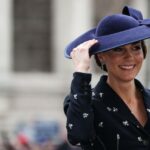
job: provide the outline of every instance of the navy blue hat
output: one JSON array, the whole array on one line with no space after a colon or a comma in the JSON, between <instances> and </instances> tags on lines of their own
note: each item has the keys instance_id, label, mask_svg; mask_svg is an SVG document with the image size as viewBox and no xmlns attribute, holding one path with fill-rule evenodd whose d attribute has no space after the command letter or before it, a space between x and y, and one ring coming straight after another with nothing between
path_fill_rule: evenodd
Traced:
<instances>
[{"instance_id":1,"label":"navy blue hat","mask_svg":"<svg viewBox=\"0 0 150 150\"><path fill-rule=\"evenodd\" d=\"M109 16L104 17L98 24L97 27L90 30L80 36L74 40L66 47L65 52L65 57L70 58L70 54L73 48L86 41L91 39L95 39L99 41L99 42L90 48L90 55L92 55L100 52L104 52L117 47L128 44L134 42L150 38L150 19L143 19L141 12L137 10L127 6L126 5L123 9L122 14L116 14Z\"/></svg>"}]
</instances>

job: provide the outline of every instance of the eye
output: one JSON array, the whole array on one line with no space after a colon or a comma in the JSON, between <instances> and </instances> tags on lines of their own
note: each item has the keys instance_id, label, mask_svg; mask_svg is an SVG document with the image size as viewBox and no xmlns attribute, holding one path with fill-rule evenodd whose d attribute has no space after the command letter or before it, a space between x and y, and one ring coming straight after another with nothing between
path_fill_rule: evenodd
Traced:
<instances>
[{"instance_id":1,"label":"eye","mask_svg":"<svg viewBox=\"0 0 150 150\"><path fill-rule=\"evenodd\" d=\"M118 47L113 49L112 50L112 51L117 52L123 52L124 49L122 47Z\"/></svg>"},{"instance_id":2,"label":"eye","mask_svg":"<svg viewBox=\"0 0 150 150\"><path fill-rule=\"evenodd\" d=\"M141 44L136 44L138 45L133 45L133 48L131 48L135 51L143 50L142 49L142 48Z\"/></svg>"}]
</instances>

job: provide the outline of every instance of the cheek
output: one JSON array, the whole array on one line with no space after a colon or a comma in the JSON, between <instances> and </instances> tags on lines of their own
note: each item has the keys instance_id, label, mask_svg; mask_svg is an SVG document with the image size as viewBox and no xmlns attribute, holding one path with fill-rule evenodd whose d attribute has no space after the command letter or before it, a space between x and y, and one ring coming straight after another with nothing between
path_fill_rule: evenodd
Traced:
<instances>
[{"instance_id":1,"label":"cheek","mask_svg":"<svg viewBox=\"0 0 150 150\"><path fill-rule=\"evenodd\" d=\"M106 65L107 69L108 67L108 70L112 70L113 69L119 64L120 60L116 58L112 57L114 58L110 58L109 61L107 58Z\"/></svg>"},{"instance_id":2,"label":"cheek","mask_svg":"<svg viewBox=\"0 0 150 150\"><path fill-rule=\"evenodd\" d=\"M122 58L117 56L111 55L109 55L106 59L106 63L109 65L117 65L118 63L122 61Z\"/></svg>"},{"instance_id":3,"label":"cheek","mask_svg":"<svg viewBox=\"0 0 150 150\"><path fill-rule=\"evenodd\" d=\"M135 58L138 63L142 63L144 59L144 55L142 54L139 55Z\"/></svg>"}]
</instances>

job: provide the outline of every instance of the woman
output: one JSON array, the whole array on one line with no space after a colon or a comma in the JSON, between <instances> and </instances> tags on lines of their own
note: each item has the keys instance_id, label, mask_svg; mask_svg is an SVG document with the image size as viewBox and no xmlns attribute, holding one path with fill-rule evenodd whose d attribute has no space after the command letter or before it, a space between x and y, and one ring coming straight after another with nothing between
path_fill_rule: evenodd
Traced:
<instances>
[{"instance_id":1,"label":"woman","mask_svg":"<svg viewBox=\"0 0 150 150\"><path fill-rule=\"evenodd\" d=\"M82 149L93 150L150 150L150 91L144 88L142 84L135 78L140 70L147 51L143 40L150 37L150 26L149 28L150 21L149 19L143 20L142 15L139 11L126 6L123 10L123 14L117 14L108 16L101 20L97 27L83 34L68 45L65 52L65 57L72 58L75 67L75 71L71 85L71 92L65 99L64 108L67 118L67 130L69 142L74 145L81 145ZM92 91L90 83L92 76L90 72L90 65L91 55L95 55L96 61L100 67L108 73L102 77L96 86Z\"/></svg>"}]
</instances>

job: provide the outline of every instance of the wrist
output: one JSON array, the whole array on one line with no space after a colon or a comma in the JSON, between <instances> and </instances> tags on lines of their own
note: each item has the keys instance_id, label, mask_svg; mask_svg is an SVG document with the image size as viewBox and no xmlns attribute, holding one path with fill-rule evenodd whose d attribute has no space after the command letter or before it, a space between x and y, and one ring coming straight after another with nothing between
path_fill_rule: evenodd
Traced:
<instances>
[{"instance_id":1,"label":"wrist","mask_svg":"<svg viewBox=\"0 0 150 150\"><path fill-rule=\"evenodd\" d=\"M90 67L86 65L80 65L75 68L75 72L89 73L90 73Z\"/></svg>"}]
</instances>

